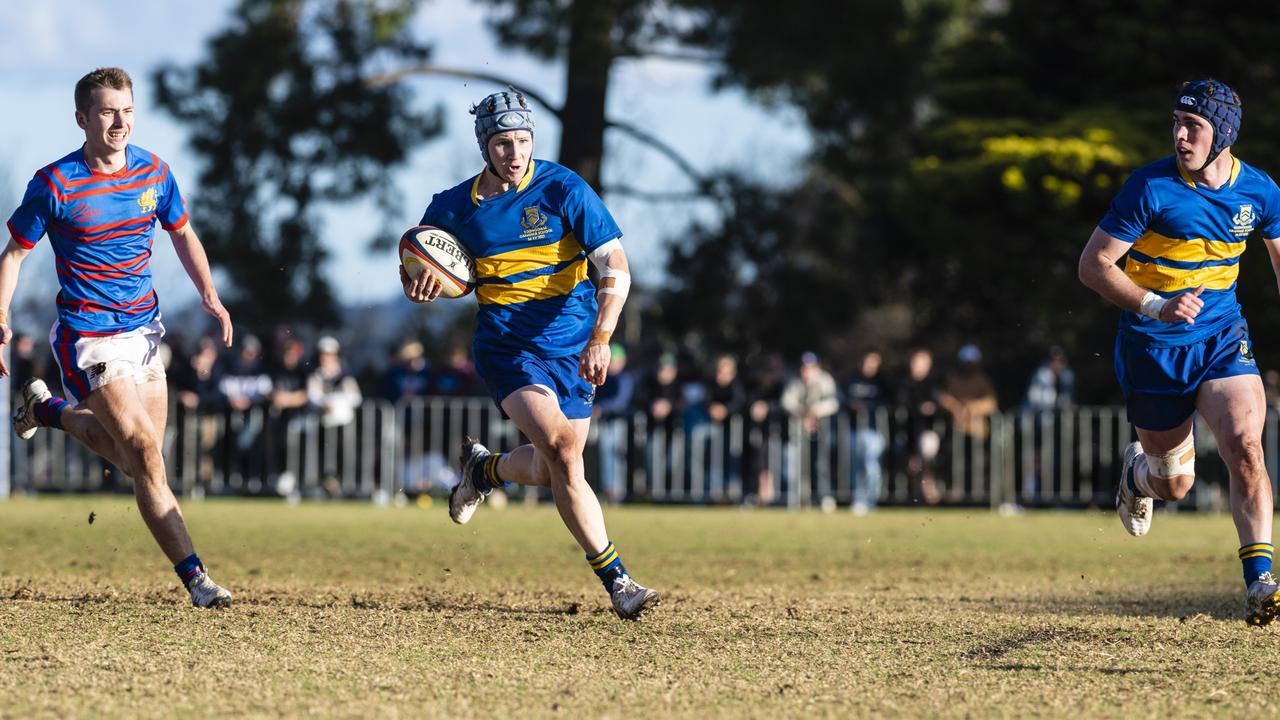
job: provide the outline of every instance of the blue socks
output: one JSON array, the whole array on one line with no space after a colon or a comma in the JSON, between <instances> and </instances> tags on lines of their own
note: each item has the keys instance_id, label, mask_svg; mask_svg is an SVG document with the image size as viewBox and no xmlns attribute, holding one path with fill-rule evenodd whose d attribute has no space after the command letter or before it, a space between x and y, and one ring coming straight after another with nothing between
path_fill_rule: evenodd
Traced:
<instances>
[{"instance_id":1,"label":"blue socks","mask_svg":"<svg viewBox=\"0 0 1280 720\"><path fill-rule=\"evenodd\" d=\"M200 573L204 571L204 567L197 555L193 553L174 566L175 571L180 579L184 587L188 587L191 581Z\"/></svg>"},{"instance_id":2,"label":"blue socks","mask_svg":"<svg viewBox=\"0 0 1280 720\"><path fill-rule=\"evenodd\" d=\"M47 401L37 404L33 408L33 412L37 421L44 426L62 430L61 417L63 411L68 405L67 401L61 398L54 396Z\"/></svg>"},{"instance_id":3,"label":"blue socks","mask_svg":"<svg viewBox=\"0 0 1280 720\"><path fill-rule=\"evenodd\" d=\"M613 543L609 542L605 549L596 555L587 555L586 559L604 586L607 592L611 592L613 588L613 581L617 578L628 574Z\"/></svg>"},{"instance_id":4,"label":"blue socks","mask_svg":"<svg viewBox=\"0 0 1280 720\"><path fill-rule=\"evenodd\" d=\"M1238 554L1243 566L1244 579L1246 587L1263 574L1271 571L1274 548L1271 543L1254 543L1240 547Z\"/></svg>"}]
</instances>

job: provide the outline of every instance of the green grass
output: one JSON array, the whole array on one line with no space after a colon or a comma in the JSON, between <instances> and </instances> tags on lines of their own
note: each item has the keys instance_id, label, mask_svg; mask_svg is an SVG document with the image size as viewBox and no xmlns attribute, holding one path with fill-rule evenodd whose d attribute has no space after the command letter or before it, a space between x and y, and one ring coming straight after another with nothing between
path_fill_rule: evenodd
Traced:
<instances>
[{"instance_id":1,"label":"green grass","mask_svg":"<svg viewBox=\"0 0 1280 720\"><path fill-rule=\"evenodd\" d=\"M323 715L352 717L497 716L1036 716L1064 717L1277 716L1275 673L1280 664L1280 629L1249 629L1241 619L1242 591L1232 522L1225 516L1159 515L1148 538L1129 539L1111 513L1048 513L1002 518L983 512L886 511L870 517L726 509L619 508L606 511L612 536L637 579L664 592L665 604L640 623L623 623L607 611L606 598L552 508L482 509L470 526L452 526L442 507L383 509L353 504L285 505L235 501L188 502L185 510L200 552L217 580L236 592L236 606L227 613L193 610L127 497L21 499L0 503L0 717L57 716Z\"/></svg>"}]
</instances>

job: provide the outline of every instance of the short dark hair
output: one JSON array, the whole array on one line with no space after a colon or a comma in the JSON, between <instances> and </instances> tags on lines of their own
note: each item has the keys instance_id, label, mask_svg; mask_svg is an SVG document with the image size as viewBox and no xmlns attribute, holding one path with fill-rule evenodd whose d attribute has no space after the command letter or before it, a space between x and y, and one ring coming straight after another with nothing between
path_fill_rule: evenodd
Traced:
<instances>
[{"instance_id":1,"label":"short dark hair","mask_svg":"<svg viewBox=\"0 0 1280 720\"><path fill-rule=\"evenodd\" d=\"M118 90L128 89L132 93L133 86L131 78L123 69L116 67L104 67L95 69L86 75L77 82L74 95L76 110L82 113L88 113L91 93L95 88L104 88Z\"/></svg>"}]
</instances>

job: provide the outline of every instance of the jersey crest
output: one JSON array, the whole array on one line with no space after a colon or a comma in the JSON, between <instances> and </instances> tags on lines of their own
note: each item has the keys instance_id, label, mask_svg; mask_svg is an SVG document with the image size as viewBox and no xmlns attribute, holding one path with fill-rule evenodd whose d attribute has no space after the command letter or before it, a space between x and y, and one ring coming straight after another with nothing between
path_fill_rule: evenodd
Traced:
<instances>
[{"instance_id":1,"label":"jersey crest","mask_svg":"<svg viewBox=\"0 0 1280 720\"><path fill-rule=\"evenodd\" d=\"M1256 219L1252 204L1240 204L1238 213L1233 216L1232 219L1234 226L1230 231L1233 235L1240 237L1249 235L1253 230Z\"/></svg>"},{"instance_id":2,"label":"jersey crest","mask_svg":"<svg viewBox=\"0 0 1280 720\"><path fill-rule=\"evenodd\" d=\"M155 187L150 187L138 197L137 202L143 214L148 214L152 213L156 210L158 203L158 194Z\"/></svg>"}]
</instances>

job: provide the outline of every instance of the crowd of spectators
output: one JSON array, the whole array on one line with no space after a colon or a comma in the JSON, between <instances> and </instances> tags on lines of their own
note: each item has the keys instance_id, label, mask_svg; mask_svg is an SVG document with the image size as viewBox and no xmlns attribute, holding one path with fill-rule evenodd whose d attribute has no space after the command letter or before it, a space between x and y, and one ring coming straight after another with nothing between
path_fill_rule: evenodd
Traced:
<instances>
[{"instance_id":1,"label":"crowd of spectators","mask_svg":"<svg viewBox=\"0 0 1280 720\"><path fill-rule=\"evenodd\" d=\"M967 451L948 458L947 447L977 448L990 432L990 416L998 410L996 392L977 345L962 345L952 362L936 363L932 350L917 347L905 355L900 371L889 372L884 356L874 349L859 354L843 377L814 353L805 352L794 366L775 353L744 363L729 353L715 356L704 367L667 351L638 365L623 346L614 344L608 380L596 390L600 490L613 502L624 498L631 425L615 421L643 417L648 429L668 438L681 431L689 447L724 448L725 441L712 442L727 420L737 419L743 426L740 453L704 461L708 470L704 496L721 500L728 477L739 479L751 498L767 505L778 495L778 467L793 466L795 457L780 457L764 438L779 427L818 448L819 438L838 431L834 418L842 415L848 436L851 506L858 514L875 509L886 469L907 477L914 500L937 503L949 492L963 495L966 487L943 487L936 477L941 463L960 463L966 478L974 461ZM451 347L430 359L422 342L410 339L390 348L381 367L355 372L343 359L343 349L334 336L321 336L310 346L284 328L266 343L251 335L239 338L233 351L227 351L212 337L201 337L189 344L173 333L165 350L172 397L178 405L203 417L234 416L234 424L202 419L199 432L202 451L221 441L228 449L230 473L247 478L262 475L262 466L284 468L284 432L313 421L340 446L341 431L351 426L367 393L397 404L414 398L487 397L465 346ZM1021 406L1034 411L1056 411L1072 407L1074 380L1064 351L1053 347L1029 380ZM35 374L56 381L52 361L32 337L18 335L12 347L15 382ZM673 463L685 461L663 443L649 441L643 462L650 474L674 473ZM832 458L811 453L810 465L830 474ZM324 460L327 475L342 456L328 452ZM287 485L294 479L271 476L264 482ZM893 417L894 432L886 433L884 417ZM1269 387L1280 387L1280 376L1268 377ZM790 441L782 452L801 446ZM886 466L888 450L896 465Z\"/></svg>"}]
</instances>

